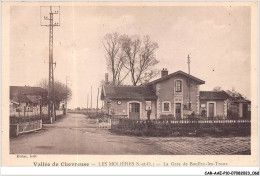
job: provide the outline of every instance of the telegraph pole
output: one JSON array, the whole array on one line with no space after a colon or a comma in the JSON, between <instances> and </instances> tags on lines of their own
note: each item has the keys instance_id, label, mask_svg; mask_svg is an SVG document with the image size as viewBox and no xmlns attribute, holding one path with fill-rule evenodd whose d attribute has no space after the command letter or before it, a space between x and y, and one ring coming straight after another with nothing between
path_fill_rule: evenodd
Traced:
<instances>
[{"instance_id":1,"label":"telegraph pole","mask_svg":"<svg viewBox=\"0 0 260 176\"><path fill-rule=\"evenodd\" d=\"M187 59L189 60L187 60L188 66L188 72L190 75L190 64L191 62L189 54L188 55Z\"/></svg>"},{"instance_id":2,"label":"telegraph pole","mask_svg":"<svg viewBox=\"0 0 260 176\"><path fill-rule=\"evenodd\" d=\"M66 93L65 106L65 116L67 113L67 106L68 92L68 87L67 89L68 85L67 86L68 82L68 76L66 76Z\"/></svg>"},{"instance_id":3,"label":"telegraph pole","mask_svg":"<svg viewBox=\"0 0 260 176\"><path fill-rule=\"evenodd\" d=\"M87 96L87 110L89 107L88 108L89 103L89 93Z\"/></svg>"},{"instance_id":4,"label":"telegraph pole","mask_svg":"<svg viewBox=\"0 0 260 176\"><path fill-rule=\"evenodd\" d=\"M98 105L99 101L98 103L99 97L99 88L98 88L97 101L97 105L96 109L98 110Z\"/></svg>"},{"instance_id":5,"label":"telegraph pole","mask_svg":"<svg viewBox=\"0 0 260 176\"><path fill-rule=\"evenodd\" d=\"M91 88L91 102L90 107L92 110L92 85Z\"/></svg>"},{"instance_id":6,"label":"telegraph pole","mask_svg":"<svg viewBox=\"0 0 260 176\"><path fill-rule=\"evenodd\" d=\"M190 96L190 77L188 80L188 89L189 87L188 96L188 100L189 100L188 104L189 108L188 106L189 110L191 109ZM188 72L190 76L190 64L191 62L189 54L188 55L187 59L189 60L187 60L188 66Z\"/></svg>"},{"instance_id":7,"label":"telegraph pole","mask_svg":"<svg viewBox=\"0 0 260 176\"><path fill-rule=\"evenodd\" d=\"M54 84L54 70L53 66L55 65L56 67L56 63L53 62L53 27L58 26L60 26L59 21L58 22L54 22L54 18L53 17L54 15L58 15L58 18L59 20L60 7L55 6L57 7L48 6L50 7L42 6L41 9L41 26L45 26L49 27L49 77L48 96L48 101L49 99L48 108L48 114L50 118L50 121L52 124L54 119L55 121L55 103ZM44 11L47 11L45 10L49 8L48 13L44 14ZM47 23L44 21L48 21Z\"/></svg>"}]
</instances>

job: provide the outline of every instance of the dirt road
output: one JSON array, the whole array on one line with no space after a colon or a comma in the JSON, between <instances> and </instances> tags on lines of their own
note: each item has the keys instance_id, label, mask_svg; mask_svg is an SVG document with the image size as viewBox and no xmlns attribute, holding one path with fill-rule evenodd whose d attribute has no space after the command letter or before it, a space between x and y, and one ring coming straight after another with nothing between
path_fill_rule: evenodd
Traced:
<instances>
[{"instance_id":1,"label":"dirt road","mask_svg":"<svg viewBox=\"0 0 260 176\"><path fill-rule=\"evenodd\" d=\"M43 129L36 133L26 134L20 136L10 141L10 150L12 154L92 154L121 155L119 154L128 155L132 154L149 155L154 155L156 154L161 155L165 154L176 155L215 155L250 154L250 136L242 137L224 137L220 138L210 137L146 137L124 136L113 134L108 130L95 128L97 127L94 120L88 119L85 115L77 114L68 114L67 116L56 122L54 124L44 125Z\"/></svg>"},{"instance_id":2,"label":"dirt road","mask_svg":"<svg viewBox=\"0 0 260 176\"><path fill-rule=\"evenodd\" d=\"M153 146L146 142L143 142L142 138L133 137L129 136L121 136L112 134L107 130L100 129L96 128L95 121L88 119L85 115L77 114L68 114L67 116L53 124L44 125L43 130L41 130L37 133L25 134L16 138L11 140L10 145L10 149L12 154L168 154L170 153L162 149L158 146Z\"/></svg>"}]
</instances>

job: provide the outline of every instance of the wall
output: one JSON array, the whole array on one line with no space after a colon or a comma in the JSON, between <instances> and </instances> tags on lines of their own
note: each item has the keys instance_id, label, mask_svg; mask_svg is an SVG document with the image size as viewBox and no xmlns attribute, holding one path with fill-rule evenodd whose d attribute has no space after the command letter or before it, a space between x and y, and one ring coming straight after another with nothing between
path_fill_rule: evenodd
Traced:
<instances>
[{"instance_id":1,"label":"wall","mask_svg":"<svg viewBox=\"0 0 260 176\"><path fill-rule=\"evenodd\" d=\"M140 119L147 119L147 110L146 112L145 107L146 101L144 100L111 100L111 107L109 108L110 110L110 115L127 115L128 117L129 106L128 108L128 103L132 102L136 102L141 103L140 108L141 108ZM155 119L156 117L156 101L152 101L152 108L151 119ZM105 107L104 110L105 112L109 112L107 110L107 107ZM117 101L121 101L121 103L122 104L118 105Z\"/></svg>"},{"instance_id":2,"label":"wall","mask_svg":"<svg viewBox=\"0 0 260 176\"><path fill-rule=\"evenodd\" d=\"M205 104L206 107L205 108L206 111L208 111L207 107L207 103L210 102L216 102L216 116L226 116L224 112L224 105L227 106L224 102L224 100L200 100L200 115L203 109L202 107L201 109L201 104Z\"/></svg>"},{"instance_id":3,"label":"wall","mask_svg":"<svg viewBox=\"0 0 260 176\"><path fill-rule=\"evenodd\" d=\"M243 103L239 103L239 117L242 118L243 116Z\"/></svg>"},{"instance_id":4,"label":"wall","mask_svg":"<svg viewBox=\"0 0 260 176\"><path fill-rule=\"evenodd\" d=\"M216 103L217 108L216 115L219 116L224 116L224 101L223 100L220 100L216 101L217 105Z\"/></svg>"},{"instance_id":5,"label":"wall","mask_svg":"<svg viewBox=\"0 0 260 176\"><path fill-rule=\"evenodd\" d=\"M207 111L207 100L200 100L200 105L199 114L201 115L203 109L206 111ZM204 104L205 106L205 108L203 108L202 109L201 104Z\"/></svg>"},{"instance_id":6,"label":"wall","mask_svg":"<svg viewBox=\"0 0 260 176\"><path fill-rule=\"evenodd\" d=\"M110 112L110 114L121 115L127 115L127 101L125 100L111 100L111 107L109 108ZM116 102L121 101L121 105L116 104L118 103Z\"/></svg>"},{"instance_id":7,"label":"wall","mask_svg":"<svg viewBox=\"0 0 260 176\"><path fill-rule=\"evenodd\" d=\"M185 105L188 107L189 98L188 91L189 93L188 85L188 81L187 77L181 75L177 75L161 82L157 83L154 87L156 91L156 95L158 96L157 105L157 118L159 118L161 114L162 115L171 114L175 115L175 107L174 103L181 103L182 105L182 112L184 116L188 114L183 113L183 105ZM190 83L190 93L191 111L187 112L190 114L193 110L197 115L199 112L199 86L196 82L192 81ZM163 101L167 101L171 102L171 112L162 112L162 102L165 102ZM182 92L175 92L175 81L178 80L182 80Z\"/></svg>"},{"instance_id":8,"label":"wall","mask_svg":"<svg viewBox=\"0 0 260 176\"><path fill-rule=\"evenodd\" d=\"M9 109L10 115L11 116L19 117L24 116L28 116L28 117L40 115L40 107L38 104L36 107L32 107L31 106L29 111L28 108L30 108L25 106L27 105L24 103L22 103L18 106L14 105L10 105ZM25 110L24 107L26 107L26 108Z\"/></svg>"},{"instance_id":9,"label":"wall","mask_svg":"<svg viewBox=\"0 0 260 176\"><path fill-rule=\"evenodd\" d=\"M24 106L26 106L26 104L24 103L22 103L18 106L14 105L10 105L9 109L10 115L10 116L19 117L27 116L30 117L39 116L40 114L40 107L38 104L37 106L32 108L32 111L27 112L29 111L24 112ZM43 115L47 115L48 113L47 106L42 106L42 113ZM18 112L19 111L21 112Z\"/></svg>"}]
</instances>

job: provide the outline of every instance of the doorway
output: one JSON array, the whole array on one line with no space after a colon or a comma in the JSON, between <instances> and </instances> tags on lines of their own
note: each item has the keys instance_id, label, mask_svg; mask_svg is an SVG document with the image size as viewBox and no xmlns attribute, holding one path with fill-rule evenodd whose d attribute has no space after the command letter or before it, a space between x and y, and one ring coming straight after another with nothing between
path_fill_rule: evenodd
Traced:
<instances>
[{"instance_id":1,"label":"doorway","mask_svg":"<svg viewBox=\"0 0 260 176\"><path fill-rule=\"evenodd\" d=\"M175 114L177 119L181 119L181 103L176 103L175 106Z\"/></svg>"},{"instance_id":2,"label":"doorway","mask_svg":"<svg viewBox=\"0 0 260 176\"><path fill-rule=\"evenodd\" d=\"M243 118L246 118L244 119L248 118L249 111L248 110L248 104L243 104Z\"/></svg>"},{"instance_id":3,"label":"doorway","mask_svg":"<svg viewBox=\"0 0 260 176\"><path fill-rule=\"evenodd\" d=\"M140 103L129 103L129 119L136 120L140 120Z\"/></svg>"},{"instance_id":4,"label":"doorway","mask_svg":"<svg viewBox=\"0 0 260 176\"><path fill-rule=\"evenodd\" d=\"M212 118L214 117L214 110L215 112L214 107L214 103L209 103L209 117Z\"/></svg>"}]
</instances>

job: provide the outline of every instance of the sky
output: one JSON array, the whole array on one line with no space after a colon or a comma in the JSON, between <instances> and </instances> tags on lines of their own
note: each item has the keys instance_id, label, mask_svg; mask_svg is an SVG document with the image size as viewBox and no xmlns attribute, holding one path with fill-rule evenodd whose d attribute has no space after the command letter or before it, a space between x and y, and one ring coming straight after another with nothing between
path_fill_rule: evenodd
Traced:
<instances>
[{"instance_id":1,"label":"sky","mask_svg":"<svg viewBox=\"0 0 260 176\"><path fill-rule=\"evenodd\" d=\"M149 35L153 41L157 42L159 46L155 56L159 61L155 68L160 69L167 68L170 73L180 70L188 73L187 58L189 53L191 58L191 74L207 82L199 90L212 90L216 85L228 90L234 89L250 98L250 47L250 7L212 6L134 6L60 6L60 26L54 28L54 61L56 65L54 73L54 79L66 83L66 76L69 76L69 86L72 90L72 98L68 105L70 108L81 107L87 107L87 96L90 95L91 85L93 90L92 108L96 107L97 95L97 90L107 71L105 59L105 50L102 43L106 34L116 32L129 35ZM11 7L10 26L10 85L22 86L26 85L35 86L39 83L41 79L48 78L49 34L49 27L41 26L40 6L16 5Z\"/></svg>"}]
</instances>

